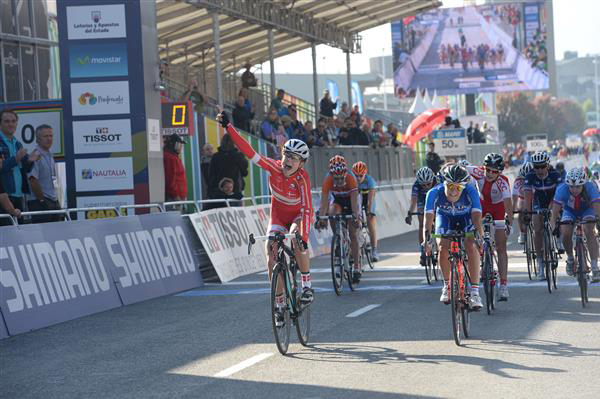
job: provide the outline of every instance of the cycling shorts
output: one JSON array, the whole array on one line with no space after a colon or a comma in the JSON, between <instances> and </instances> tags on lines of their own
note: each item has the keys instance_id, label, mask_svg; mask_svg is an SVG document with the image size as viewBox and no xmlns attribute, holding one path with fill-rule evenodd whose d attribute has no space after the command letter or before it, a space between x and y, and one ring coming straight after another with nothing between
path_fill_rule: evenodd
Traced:
<instances>
[{"instance_id":1,"label":"cycling shorts","mask_svg":"<svg viewBox=\"0 0 600 399\"><path fill-rule=\"evenodd\" d=\"M372 213L374 216L376 213L376 203L374 198L373 200L371 209L369 212L368 205L368 194L362 196L362 206L367 212L368 213Z\"/></svg>"},{"instance_id":2,"label":"cycling shorts","mask_svg":"<svg viewBox=\"0 0 600 399\"><path fill-rule=\"evenodd\" d=\"M350 196L337 196L333 195L333 199L330 200L330 204L335 204L339 205L342 209L342 214L345 215L352 215L353 213L352 211L351 200Z\"/></svg>"},{"instance_id":3,"label":"cycling shorts","mask_svg":"<svg viewBox=\"0 0 600 399\"><path fill-rule=\"evenodd\" d=\"M485 215L490 214L495 222L495 228L505 228L505 213L504 202L496 204L482 203L482 217L485 217Z\"/></svg>"},{"instance_id":4,"label":"cycling shorts","mask_svg":"<svg viewBox=\"0 0 600 399\"><path fill-rule=\"evenodd\" d=\"M592 207L584 209L577 211L573 211L568 208L563 207L563 211L562 215L561 222L567 222L567 221L571 222L577 219L588 220L593 220L595 217L595 213Z\"/></svg>"},{"instance_id":5,"label":"cycling shorts","mask_svg":"<svg viewBox=\"0 0 600 399\"><path fill-rule=\"evenodd\" d=\"M466 215L454 216L447 216L437 213L435 221L435 234L438 235L445 234L449 231L453 230L457 230L467 232L471 232L475 230L470 214Z\"/></svg>"},{"instance_id":6,"label":"cycling shorts","mask_svg":"<svg viewBox=\"0 0 600 399\"><path fill-rule=\"evenodd\" d=\"M293 223L300 224L302 218L302 214L297 210L288 210L281 208L275 207L271 207L270 219L267 231L268 233L277 232L288 233L290 228Z\"/></svg>"}]
</instances>

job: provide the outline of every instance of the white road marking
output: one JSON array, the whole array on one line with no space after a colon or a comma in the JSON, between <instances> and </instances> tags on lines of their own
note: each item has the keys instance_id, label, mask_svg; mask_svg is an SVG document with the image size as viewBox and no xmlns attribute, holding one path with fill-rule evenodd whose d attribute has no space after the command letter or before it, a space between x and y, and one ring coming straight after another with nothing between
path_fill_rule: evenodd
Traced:
<instances>
[{"instance_id":1,"label":"white road marking","mask_svg":"<svg viewBox=\"0 0 600 399\"><path fill-rule=\"evenodd\" d=\"M237 364L219 372L213 376L215 377L220 378L231 376L231 375L251 366L273 355L273 353L262 353L252 357Z\"/></svg>"},{"instance_id":2,"label":"white road marking","mask_svg":"<svg viewBox=\"0 0 600 399\"><path fill-rule=\"evenodd\" d=\"M352 318L357 317L367 312L380 306L382 306L379 304L373 304L359 309L353 312L346 315L345 317L347 317Z\"/></svg>"}]
</instances>

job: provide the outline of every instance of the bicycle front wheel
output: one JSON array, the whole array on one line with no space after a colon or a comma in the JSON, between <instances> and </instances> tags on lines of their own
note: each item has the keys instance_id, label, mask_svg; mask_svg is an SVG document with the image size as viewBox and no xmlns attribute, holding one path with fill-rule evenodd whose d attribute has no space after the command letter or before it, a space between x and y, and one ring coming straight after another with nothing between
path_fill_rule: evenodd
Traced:
<instances>
[{"instance_id":1,"label":"bicycle front wheel","mask_svg":"<svg viewBox=\"0 0 600 399\"><path fill-rule=\"evenodd\" d=\"M576 271L577 275L578 283L580 289L580 293L581 297L582 307L585 307L588 300L588 295L587 291L588 287L588 283L586 269L587 271L586 256L586 252L583 241L578 237L576 245L577 267Z\"/></svg>"},{"instance_id":2,"label":"bicycle front wheel","mask_svg":"<svg viewBox=\"0 0 600 399\"><path fill-rule=\"evenodd\" d=\"M450 288L451 302L452 324L453 334L456 345L460 346L462 339L462 308L459 275L457 261L452 258L451 265Z\"/></svg>"},{"instance_id":3,"label":"bicycle front wheel","mask_svg":"<svg viewBox=\"0 0 600 399\"><path fill-rule=\"evenodd\" d=\"M433 270L431 258L430 256L425 255L424 260L425 258L425 263L424 267L426 276L427 283L431 286L433 279Z\"/></svg>"},{"instance_id":4,"label":"bicycle front wheel","mask_svg":"<svg viewBox=\"0 0 600 399\"><path fill-rule=\"evenodd\" d=\"M431 258L432 268L435 280L438 281L442 276L441 269L438 261L438 257L437 244L434 239L434 241L432 247L432 252L430 258Z\"/></svg>"},{"instance_id":5,"label":"bicycle front wheel","mask_svg":"<svg viewBox=\"0 0 600 399\"><path fill-rule=\"evenodd\" d=\"M492 276L493 270L492 257L490 252L491 250L490 245L486 242L484 245L484 254L482 276L483 283L486 302L486 306L487 314L490 315L493 309L493 297Z\"/></svg>"},{"instance_id":6,"label":"bicycle front wheel","mask_svg":"<svg viewBox=\"0 0 600 399\"><path fill-rule=\"evenodd\" d=\"M370 269L374 269L374 263L372 259L372 248L369 243L366 245L365 246L365 257Z\"/></svg>"},{"instance_id":7,"label":"bicycle front wheel","mask_svg":"<svg viewBox=\"0 0 600 399\"><path fill-rule=\"evenodd\" d=\"M546 229L544 229L544 255L543 253L544 258L545 274L549 293L552 293L553 289L552 276L552 257L551 252L552 250L550 240L551 239L549 231Z\"/></svg>"},{"instance_id":8,"label":"bicycle front wheel","mask_svg":"<svg viewBox=\"0 0 600 399\"><path fill-rule=\"evenodd\" d=\"M342 292L343 277L344 273L343 266L342 255L341 240L339 235L334 235L331 245L331 266L333 286L336 294L339 296Z\"/></svg>"},{"instance_id":9,"label":"bicycle front wheel","mask_svg":"<svg viewBox=\"0 0 600 399\"><path fill-rule=\"evenodd\" d=\"M289 346L291 325L290 320L290 296L286 284L285 267L279 263L273 268L271 287L271 305L272 325L276 343L278 349L282 356L286 354ZM286 302L284 308L278 309L276 301L277 293L283 293ZM278 311L283 311L284 319L283 326L277 326L276 313Z\"/></svg>"},{"instance_id":10,"label":"bicycle front wheel","mask_svg":"<svg viewBox=\"0 0 600 399\"><path fill-rule=\"evenodd\" d=\"M525 245L524 245L527 263L528 273L529 279L532 280L536 275L534 253L532 236L530 227L527 227L527 231L525 235Z\"/></svg>"}]
</instances>

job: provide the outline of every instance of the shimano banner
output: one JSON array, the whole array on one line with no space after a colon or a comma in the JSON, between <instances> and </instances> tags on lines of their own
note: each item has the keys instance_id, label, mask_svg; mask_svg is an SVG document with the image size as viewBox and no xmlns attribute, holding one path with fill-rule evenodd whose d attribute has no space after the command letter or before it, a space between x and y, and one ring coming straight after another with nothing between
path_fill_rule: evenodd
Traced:
<instances>
[{"instance_id":1,"label":"shimano banner","mask_svg":"<svg viewBox=\"0 0 600 399\"><path fill-rule=\"evenodd\" d=\"M117 307L197 287L202 285L198 257L191 244L193 234L178 213L162 213L101 220L86 220L33 225L0 227L0 307L9 334L13 335Z\"/></svg>"}]
</instances>

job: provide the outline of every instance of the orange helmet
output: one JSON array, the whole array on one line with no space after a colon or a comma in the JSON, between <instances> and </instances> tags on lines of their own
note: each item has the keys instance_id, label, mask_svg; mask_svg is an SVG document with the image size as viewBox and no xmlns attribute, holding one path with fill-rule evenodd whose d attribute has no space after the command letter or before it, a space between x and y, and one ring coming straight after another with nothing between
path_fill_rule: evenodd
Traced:
<instances>
[{"instance_id":1,"label":"orange helmet","mask_svg":"<svg viewBox=\"0 0 600 399\"><path fill-rule=\"evenodd\" d=\"M353 173L357 176L362 176L367 174L368 170L366 163L359 161L354 164L352 168Z\"/></svg>"},{"instance_id":2,"label":"orange helmet","mask_svg":"<svg viewBox=\"0 0 600 399\"><path fill-rule=\"evenodd\" d=\"M347 166L346 161L344 157L340 155L335 155L330 159L329 164L329 172L333 175L342 175L346 174L347 170Z\"/></svg>"}]
</instances>

